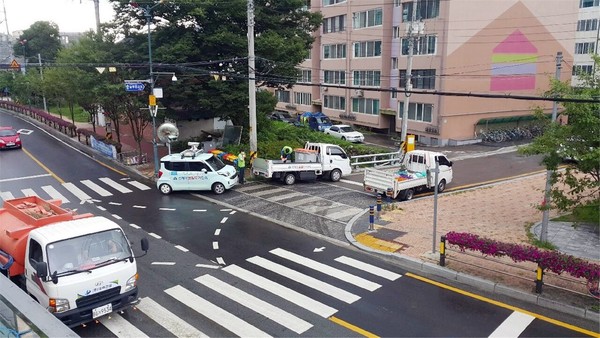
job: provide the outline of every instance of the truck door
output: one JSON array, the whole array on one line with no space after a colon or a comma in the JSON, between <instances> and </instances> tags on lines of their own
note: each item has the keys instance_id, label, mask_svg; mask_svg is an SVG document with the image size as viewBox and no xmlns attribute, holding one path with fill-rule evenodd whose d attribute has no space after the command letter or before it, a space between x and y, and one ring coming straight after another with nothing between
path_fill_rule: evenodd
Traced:
<instances>
[{"instance_id":1,"label":"truck door","mask_svg":"<svg viewBox=\"0 0 600 338\"><path fill-rule=\"evenodd\" d=\"M334 169L340 169L343 175L347 175L351 173L351 169L348 156L340 147L330 145L326 147L326 155L323 160L323 171L330 171Z\"/></svg>"},{"instance_id":2,"label":"truck door","mask_svg":"<svg viewBox=\"0 0 600 338\"><path fill-rule=\"evenodd\" d=\"M42 290L43 283L38 276L34 266L35 266L36 262L40 262L44 261L43 250L40 244L35 239L30 239L27 249L27 259L25 263L25 278L26 290L41 304L48 304L46 293Z\"/></svg>"},{"instance_id":3,"label":"truck door","mask_svg":"<svg viewBox=\"0 0 600 338\"><path fill-rule=\"evenodd\" d=\"M452 179L452 162L448 160L445 156L436 156L437 161L438 161L440 173L440 177L445 178L448 184Z\"/></svg>"},{"instance_id":4,"label":"truck door","mask_svg":"<svg viewBox=\"0 0 600 338\"><path fill-rule=\"evenodd\" d=\"M185 175L186 171L186 162L178 162L174 161L172 162L165 162L165 166L167 170L169 170L168 174L170 179L170 183L174 191L175 190L187 190L187 183Z\"/></svg>"}]
</instances>

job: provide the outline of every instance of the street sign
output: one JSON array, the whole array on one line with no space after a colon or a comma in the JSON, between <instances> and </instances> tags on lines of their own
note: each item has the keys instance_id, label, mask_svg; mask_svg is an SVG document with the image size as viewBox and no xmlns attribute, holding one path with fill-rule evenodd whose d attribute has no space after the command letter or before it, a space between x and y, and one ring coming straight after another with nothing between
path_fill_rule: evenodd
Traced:
<instances>
[{"instance_id":1,"label":"street sign","mask_svg":"<svg viewBox=\"0 0 600 338\"><path fill-rule=\"evenodd\" d=\"M154 95L149 95L149 106L156 106L156 96Z\"/></svg>"},{"instance_id":2,"label":"street sign","mask_svg":"<svg viewBox=\"0 0 600 338\"><path fill-rule=\"evenodd\" d=\"M125 90L128 92L136 92L143 91L145 88L145 84L136 82L131 82L133 83L125 83Z\"/></svg>"}]
</instances>

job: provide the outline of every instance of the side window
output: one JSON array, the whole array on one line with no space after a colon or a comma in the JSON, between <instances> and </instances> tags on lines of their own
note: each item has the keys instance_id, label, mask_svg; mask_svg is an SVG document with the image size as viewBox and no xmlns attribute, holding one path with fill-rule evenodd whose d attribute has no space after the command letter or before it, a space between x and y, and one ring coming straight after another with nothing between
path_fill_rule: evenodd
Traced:
<instances>
[{"instance_id":1,"label":"side window","mask_svg":"<svg viewBox=\"0 0 600 338\"><path fill-rule=\"evenodd\" d=\"M189 165L189 170L192 171L202 171L202 169L204 169L209 172L212 171L205 163L201 162L190 162Z\"/></svg>"},{"instance_id":2,"label":"side window","mask_svg":"<svg viewBox=\"0 0 600 338\"><path fill-rule=\"evenodd\" d=\"M418 156L417 163L424 164L425 162L425 157L423 156Z\"/></svg>"},{"instance_id":3,"label":"side window","mask_svg":"<svg viewBox=\"0 0 600 338\"><path fill-rule=\"evenodd\" d=\"M30 262L34 261L39 262L43 261L43 254L41 245L36 241L32 239L30 239L29 247L30 245L29 256Z\"/></svg>"},{"instance_id":4,"label":"side window","mask_svg":"<svg viewBox=\"0 0 600 338\"><path fill-rule=\"evenodd\" d=\"M328 147L327 151L330 155L335 156L339 156L345 159L347 156L345 152L340 148L336 147Z\"/></svg>"},{"instance_id":5,"label":"side window","mask_svg":"<svg viewBox=\"0 0 600 338\"><path fill-rule=\"evenodd\" d=\"M171 171L184 171L186 170L185 166L185 162L165 162L165 168ZM167 165L168 163L168 167Z\"/></svg>"},{"instance_id":6,"label":"side window","mask_svg":"<svg viewBox=\"0 0 600 338\"><path fill-rule=\"evenodd\" d=\"M336 132L338 132L338 128L336 127L331 127L330 130Z\"/></svg>"},{"instance_id":7,"label":"side window","mask_svg":"<svg viewBox=\"0 0 600 338\"><path fill-rule=\"evenodd\" d=\"M451 162L444 156L437 156L437 159L440 166L444 165L448 166L452 166Z\"/></svg>"}]
</instances>

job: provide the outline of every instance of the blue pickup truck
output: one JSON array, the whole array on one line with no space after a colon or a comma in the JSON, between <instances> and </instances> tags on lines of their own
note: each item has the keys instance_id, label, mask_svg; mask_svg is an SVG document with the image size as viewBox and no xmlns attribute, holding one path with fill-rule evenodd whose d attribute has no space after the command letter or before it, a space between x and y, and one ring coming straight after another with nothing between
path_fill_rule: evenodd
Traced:
<instances>
[{"instance_id":1,"label":"blue pickup truck","mask_svg":"<svg viewBox=\"0 0 600 338\"><path fill-rule=\"evenodd\" d=\"M327 128L332 126L332 123L328 116L321 112L305 112L298 115L298 121L303 125L307 126L312 130L324 132Z\"/></svg>"}]
</instances>

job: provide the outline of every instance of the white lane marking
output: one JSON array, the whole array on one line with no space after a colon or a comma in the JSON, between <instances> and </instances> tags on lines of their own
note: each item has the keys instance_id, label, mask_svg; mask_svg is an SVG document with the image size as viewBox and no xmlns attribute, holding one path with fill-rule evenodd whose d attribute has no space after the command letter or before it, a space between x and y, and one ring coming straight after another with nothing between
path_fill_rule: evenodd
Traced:
<instances>
[{"instance_id":1,"label":"white lane marking","mask_svg":"<svg viewBox=\"0 0 600 338\"><path fill-rule=\"evenodd\" d=\"M534 319L536 318L530 315L515 311L505 320L496 329L489 337L491 338L502 337L518 337L531 323Z\"/></svg>"},{"instance_id":2,"label":"white lane marking","mask_svg":"<svg viewBox=\"0 0 600 338\"><path fill-rule=\"evenodd\" d=\"M312 196L313 197L309 197L294 201L286 202L288 203L282 203L286 206L291 207L296 207L305 204L311 204L315 202L324 200L324 199L320 197Z\"/></svg>"},{"instance_id":3,"label":"white lane marking","mask_svg":"<svg viewBox=\"0 0 600 338\"><path fill-rule=\"evenodd\" d=\"M223 224L228 220L228 217L224 217L221 221L220 223Z\"/></svg>"},{"instance_id":4,"label":"white lane marking","mask_svg":"<svg viewBox=\"0 0 600 338\"><path fill-rule=\"evenodd\" d=\"M129 181L126 183L130 184L135 187L141 190L150 190L151 188L139 182L135 181Z\"/></svg>"},{"instance_id":5,"label":"white lane marking","mask_svg":"<svg viewBox=\"0 0 600 338\"><path fill-rule=\"evenodd\" d=\"M260 184L251 184L244 186L236 186L235 189L237 191L243 192L249 190L254 190L254 189L258 190L261 188L268 187L268 185L259 183Z\"/></svg>"},{"instance_id":6,"label":"white lane marking","mask_svg":"<svg viewBox=\"0 0 600 338\"><path fill-rule=\"evenodd\" d=\"M144 297L136 307L138 309L150 318L166 329L176 337L205 337L208 336L183 320L179 317L160 305L155 301L148 297Z\"/></svg>"},{"instance_id":7,"label":"white lane marking","mask_svg":"<svg viewBox=\"0 0 600 338\"><path fill-rule=\"evenodd\" d=\"M325 294L350 304L360 299L360 297L344 290L321 281L317 279L268 260L258 256L253 256L255 257L248 258L247 261L274 272L280 275L312 288Z\"/></svg>"},{"instance_id":8,"label":"white lane marking","mask_svg":"<svg viewBox=\"0 0 600 338\"><path fill-rule=\"evenodd\" d=\"M353 185L360 186L362 187L363 185L363 183L353 181L344 179L340 179L339 182L340 182Z\"/></svg>"},{"instance_id":9,"label":"white lane marking","mask_svg":"<svg viewBox=\"0 0 600 338\"><path fill-rule=\"evenodd\" d=\"M145 206L133 205L133 208L145 209L147 207Z\"/></svg>"},{"instance_id":10,"label":"white lane marking","mask_svg":"<svg viewBox=\"0 0 600 338\"><path fill-rule=\"evenodd\" d=\"M220 249L219 248L219 244L218 241L213 241L212 246L213 244L213 249L216 250Z\"/></svg>"},{"instance_id":11,"label":"white lane marking","mask_svg":"<svg viewBox=\"0 0 600 338\"><path fill-rule=\"evenodd\" d=\"M98 185L90 180L82 180L80 182L103 197L112 196L112 193L111 193Z\"/></svg>"},{"instance_id":12,"label":"white lane marking","mask_svg":"<svg viewBox=\"0 0 600 338\"><path fill-rule=\"evenodd\" d=\"M129 224L130 226L136 229L140 229L141 227L135 224Z\"/></svg>"},{"instance_id":13,"label":"white lane marking","mask_svg":"<svg viewBox=\"0 0 600 338\"><path fill-rule=\"evenodd\" d=\"M353 216L361 212L362 210L357 208L349 207L345 206L347 207L343 210L337 212L327 213L323 216L330 218L335 219L340 219L348 217Z\"/></svg>"},{"instance_id":14,"label":"white lane marking","mask_svg":"<svg viewBox=\"0 0 600 338\"><path fill-rule=\"evenodd\" d=\"M96 205L97 209L104 211L108 210L107 209L101 206L97 206Z\"/></svg>"},{"instance_id":15,"label":"white lane marking","mask_svg":"<svg viewBox=\"0 0 600 338\"><path fill-rule=\"evenodd\" d=\"M70 201L53 187L54 186L42 186L42 189L53 199L58 199L62 200L63 203L69 203Z\"/></svg>"},{"instance_id":16,"label":"white lane marking","mask_svg":"<svg viewBox=\"0 0 600 338\"><path fill-rule=\"evenodd\" d=\"M200 264L197 264L194 266L202 268L216 269L220 269L221 267L217 265Z\"/></svg>"},{"instance_id":17,"label":"white lane marking","mask_svg":"<svg viewBox=\"0 0 600 338\"><path fill-rule=\"evenodd\" d=\"M165 290L167 294L221 326L230 331L234 334L240 337L269 337L268 334L255 327L236 316L213 304L179 285Z\"/></svg>"},{"instance_id":18,"label":"white lane marking","mask_svg":"<svg viewBox=\"0 0 600 338\"><path fill-rule=\"evenodd\" d=\"M33 189L28 188L26 189L21 189L21 190L25 197L35 196L39 197L39 195L37 195Z\"/></svg>"},{"instance_id":19,"label":"white lane marking","mask_svg":"<svg viewBox=\"0 0 600 338\"><path fill-rule=\"evenodd\" d=\"M0 197L1 199L7 201L5 200L10 200L15 198L14 195L10 192L0 192Z\"/></svg>"},{"instance_id":20,"label":"white lane marking","mask_svg":"<svg viewBox=\"0 0 600 338\"><path fill-rule=\"evenodd\" d=\"M109 178L105 177L101 178L99 178L99 180L115 189L116 190L122 193L130 193L133 191Z\"/></svg>"},{"instance_id":21,"label":"white lane marking","mask_svg":"<svg viewBox=\"0 0 600 338\"><path fill-rule=\"evenodd\" d=\"M184 252L188 252L189 250L184 247L179 245L175 245L175 249L176 248Z\"/></svg>"},{"instance_id":22,"label":"white lane marking","mask_svg":"<svg viewBox=\"0 0 600 338\"><path fill-rule=\"evenodd\" d=\"M233 209L228 208L230 209L220 209L220 211L230 211Z\"/></svg>"},{"instance_id":23,"label":"white lane marking","mask_svg":"<svg viewBox=\"0 0 600 338\"><path fill-rule=\"evenodd\" d=\"M119 216L120 215L112 214L112 218L113 217L116 219L120 220L123 218Z\"/></svg>"},{"instance_id":24,"label":"white lane marking","mask_svg":"<svg viewBox=\"0 0 600 338\"><path fill-rule=\"evenodd\" d=\"M368 272L374 275L393 281L403 276L402 275L392 272L364 262L349 257L343 256L338 257L334 260L346 265Z\"/></svg>"},{"instance_id":25,"label":"white lane marking","mask_svg":"<svg viewBox=\"0 0 600 338\"><path fill-rule=\"evenodd\" d=\"M221 257L217 257L216 260L218 264L222 265L226 265L224 259Z\"/></svg>"},{"instance_id":26,"label":"white lane marking","mask_svg":"<svg viewBox=\"0 0 600 338\"><path fill-rule=\"evenodd\" d=\"M149 233L147 234L157 239L161 239L162 237L154 233Z\"/></svg>"},{"instance_id":27,"label":"white lane marking","mask_svg":"<svg viewBox=\"0 0 600 338\"><path fill-rule=\"evenodd\" d=\"M20 129L19 128L18 133L26 135L31 135L29 134L33 133L33 130L25 129Z\"/></svg>"},{"instance_id":28,"label":"white lane marking","mask_svg":"<svg viewBox=\"0 0 600 338\"><path fill-rule=\"evenodd\" d=\"M141 337L149 337L132 324L116 313L112 313L101 317L99 321L110 331L118 337L130 337L134 338Z\"/></svg>"},{"instance_id":29,"label":"white lane marking","mask_svg":"<svg viewBox=\"0 0 600 338\"><path fill-rule=\"evenodd\" d=\"M174 208L159 208L159 210L164 211L176 211L176 209Z\"/></svg>"},{"instance_id":30,"label":"white lane marking","mask_svg":"<svg viewBox=\"0 0 600 338\"><path fill-rule=\"evenodd\" d=\"M63 183L63 187L64 187L68 190L74 195L82 201L90 200L92 198L72 183L68 182L64 182L66 183Z\"/></svg>"},{"instance_id":31,"label":"white lane marking","mask_svg":"<svg viewBox=\"0 0 600 338\"><path fill-rule=\"evenodd\" d=\"M290 192L290 190L285 188L276 188L272 189L265 189L263 190L250 193L253 196L260 196L272 194L277 194L285 192Z\"/></svg>"},{"instance_id":32,"label":"white lane marking","mask_svg":"<svg viewBox=\"0 0 600 338\"><path fill-rule=\"evenodd\" d=\"M172 266L176 264L176 262L152 262L151 265L163 265Z\"/></svg>"},{"instance_id":33,"label":"white lane marking","mask_svg":"<svg viewBox=\"0 0 600 338\"><path fill-rule=\"evenodd\" d=\"M99 203L97 202L101 202L101 200L91 199L91 201Z\"/></svg>"},{"instance_id":34,"label":"white lane marking","mask_svg":"<svg viewBox=\"0 0 600 338\"><path fill-rule=\"evenodd\" d=\"M265 198L269 201L274 202L286 199L289 199L300 196L304 196L308 195L300 192L291 192L291 193L273 196L268 198Z\"/></svg>"},{"instance_id":35,"label":"white lane marking","mask_svg":"<svg viewBox=\"0 0 600 338\"><path fill-rule=\"evenodd\" d=\"M219 236L221 231L221 229L216 229L214 234L215 236Z\"/></svg>"},{"instance_id":36,"label":"white lane marking","mask_svg":"<svg viewBox=\"0 0 600 338\"><path fill-rule=\"evenodd\" d=\"M228 284L210 275L204 275L194 279L199 283L244 306L260 314L284 327L285 327L299 334L303 333L313 326L304 320L266 302L258 298Z\"/></svg>"},{"instance_id":37,"label":"white lane marking","mask_svg":"<svg viewBox=\"0 0 600 338\"><path fill-rule=\"evenodd\" d=\"M11 178L4 179L0 179L0 182L5 182L12 181L29 179L45 177L52 176L49 174L41 174L39 175L35 175L23 177Z\"/></svg>"},{"instance_id":38,"label":"white lane marking","mask_svg":"<svg viewBox=\"0 0 600 338\"><path fill-rule=\"evenodd\" d=\"M113 202L109 202L110 205L114 205L121 206L122 204L123 203Z\"/></svg>"},{"instance_id":39,"label":"white lane marking","mask_svg":"<svg viewBox=\"0 0 600 338\"><path fill-rule=\"evenodd\" d=\"M272 281L268 279L236 265L231 265L222 269L236 277L241 279L278 296L309 311L310 311L324 318L328 318L337 312L337 310L287 287Z\"/></svg>"},{"instance_id":40,"label":"white lane marking","mask_svg":"<svg viewBox=\"0 0 600 338\"><path fill-rule=\"evenodd\" d=\"M204 209L194 209L193 212L205 212L208 210Z\"/></svg>"},{"instance_id":41,"label":"white lane marking","mask_svg":"<svg viewBox=\"0 0 600 338\"><path fill-rule=\"evenodd\" d=\"M234 210L230 212L230 215L232 215L236 213L238 211Z\"/></svg>"},{"instance_id":42,"label":"white lane marking","mask_svg":"<svg viewBox=\"0 0 600 338\"><path fill-rule=\"evenodd\" d=\"M322 273L370 291L373 291L381 287L381 285L370 281L358 276L348 273L344 271L327 265L291 252L280 248L269 251L273 254L304 266L313 269Z\"/></svg>"}]
</instances>

